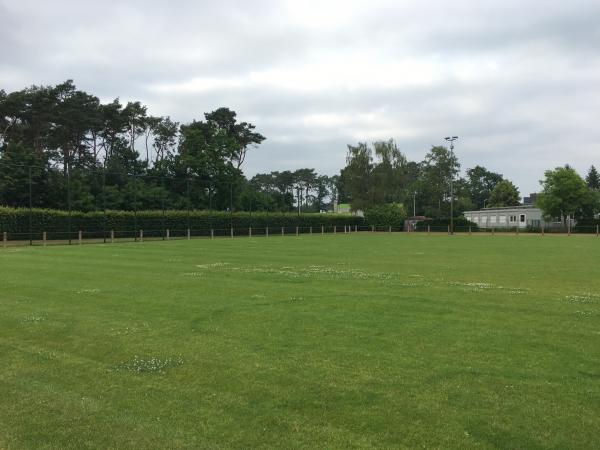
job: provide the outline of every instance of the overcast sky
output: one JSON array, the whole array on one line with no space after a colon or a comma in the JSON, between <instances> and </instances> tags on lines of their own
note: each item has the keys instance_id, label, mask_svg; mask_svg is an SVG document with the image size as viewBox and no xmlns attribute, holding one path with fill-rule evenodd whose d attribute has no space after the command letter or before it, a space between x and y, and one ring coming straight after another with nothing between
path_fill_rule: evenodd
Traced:
<instances>
[{"instance_id":1,"label":"overcast sky","mask_svg":"<svg viewBox=\"0 0 600 450\"><path fill-rule=\"evenodd\" d=\"M570 163L584 175L591 164L600 165L600 0L360 1L124 1L62 1L0 0L0 87L10 92L34 84L55 84L72 77L78 87L107 101L117 97L144 102L152 115L169 115L180 123L203 118L203 113L225 105L235 110L241 120L253 122L268 139L260 148L251 152L244 167L246 174L313 166L320 173L335 174L345 165L346 144L393 138L410 159L421 160L431 146L441 144L445 135L459 135L456 150L464 169L480 164L513 180L524 194L537 190L545 169Z\"/></svg>"}]
</instances>

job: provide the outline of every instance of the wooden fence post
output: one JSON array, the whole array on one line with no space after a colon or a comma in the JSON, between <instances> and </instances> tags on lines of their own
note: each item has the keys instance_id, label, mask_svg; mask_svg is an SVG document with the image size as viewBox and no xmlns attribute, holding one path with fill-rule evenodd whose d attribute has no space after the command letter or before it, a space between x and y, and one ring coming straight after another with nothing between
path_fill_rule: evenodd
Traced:
<instances>
[{"instance_id":1,"label":"wooden fence post","mask_svg":"<svg viewBox=\"0 0 600 450\"><path fill-rule=\"evenodd\" d=\"M110 235L110 239L111 243L114 243L114 230L111 230Z\"/></svg>"},{"instance_id":2,"label":"wooden fence post","mask_svg":"<svg viewBox=\"0 0 600 450\"><path fill-rule=\"evenodd\" d=\"M428 225L427 228L427 234L430 235L430 225Z\"/></svg>"},{"instance_id":3,"label":"wooden fence post","mask_svg":"<svg viewBox=\"0 0 600 450\"><path fill-rule=\"evenodd\" d=\"M266 237L269 237L269 228L267 225L266 230Z\"/></svg>"},{"instance_id":4,"label":"wooden fence post","mask_svg":"<svg viewBox=\"0 0 600 450\"><path fill-rule=\"evenodd\" d=\"M313 228L311 225L310 229L310 233L312 236L313 232Z\"/></svg>"},{"instance_id":5,"label":"wooden fence post","mask_svg":"<svg viewBox=\"0 0 600 450\"><path fill-rule=\"evenodd\" d=\"M80 229L78 232L78 244L81 245L82 243L82 232Z\"/></svg>"},{"instance_id":6,"label":"wooden fence post","mask_svg":"<svg viewBox=\"0 0 600 450\"><path fill-rule=\"evenodd\" d=\"M190 240L191 238L191 231L188 227L187 232L187 239Z\"/></svg>"},{"instance_id":7,"label":"wooden fence post","mask_svg":"<svg viewBox=\"0 0 600 450\"><path fill-rule=\"evenodd\" d=\"M469 235L473 234L472 233L472 230L470 225L469 227Z\"/></svg>"},{"instance_id":8,"label":"wooden fence post","mask_svg":"<svg viewBox=\"0 0 600 450\"><path fill-rule=\"evenodd\" d=\"M451 233L450 229L450 225L448 225L448 229L447 232L449 236Z\"/></svg>"},{"instance_id":9,"label":"wooden fence post","mask_svg":"<svg viewBox=\"0 0 600 450\"><path fill-rule=\"evenodd\" d=\"M596 236L598 237L600 234L600 226L598 225L596 225Z\"/></svg>"},{"instance_id":10,"label":"wooden fence post","mask_svg":"<svg viewBox=\"0 0 600 450\"><path fill-rule=\"evenodd\" d=\"M300 227L296 226L296 234L297 238L299 234L299 228Z\"/></svg>"},{"instance_id":11,"label":"wooden fence post","mask_svg":"<svg viewBox=\"0 0 600 450\"><path fill-rule=\"evenodd\" d=\"M334 225L334 234L338 233L337 232L337 225Z\"/></svg>"},{"instance_id":12,"label":"wooden fence post","mask_svg":"<svg viewBox=\"0 0 600 450\"><path fill-rule=\"evenodd\" d=\"M213 239L214 239L214 229L211 228L210 233L210 238Z\"/></svg>"},{"instance_id":13,"label":"wooden fence post","mask_svg":"<svg viewBox=\"0 0 600 450\"><path fill-rule=\"evenodd\" d=\"M284 227L281 227L281 235L284 236L285 234L285 232Z\"/></svg>"},{"instance_id":14,"label":"wooden fence post","mask_svg":"<svg viewBox=\"0 0 600 450\"><path fill-rule=\"evenodd\" d=\"M358 231L357 226L356 224L355 226L355 232L357 232Z\"/></svg>"},{"instance_id":15,"label":"wooden fence post","mask_svg":"<svg viewBox=\"0 0 600 450\"><path fill-rule=\"evenodd\" d=\"M139 236L140 242L143 242L143 237L144 237L143 233L143 229L140 229L139 232Z\"/></svg>"},{"instance_id":16,"label":"wooden fence post","mask_svg":"<svg viewBox=\"0 0 600 450\"><path fill-rule=\"evenodd\" d=\"M392 228L393 227L389 226L388 231L390 234L392 232Z\"/></svg>"},{"instance_id":17,"label":"wooden fence post","mask_svg":"<svg viewBox=\"0 0 600 450\"><path fill-rule=\"evenodd\" d=\"M249 236L251 239L252 235L252 229L253 228L249 227Z\"/></svg>"},{"instance_id":18,"label":"wooden fence post","mask_svg":"<svg viewBox=\"0 0 600 450\"><path fill-rule=\"evenodd\" d=\"M43 245L45 248L47 239L47 234L45 230L42 234L43 240Z\"/></svg>"},{"instance_id":19,"label":"wooden fence post","mask_svg":"<svg viewBox=\"0 0 600 450\"><path fill-rule=\"evenodd\" d=\"M3 232L3 247L6 247L7 246L7 242L8 238L7 232Z\"/></svg>"},{"instance_id":20,"label":"wooden fence post","mask_svg":"<svg viewBox=\"0 0 600 450\"><path fill-rule=\"evenodd\" d=\"M371 227L371 230L374 234L375 230L375 226L373 224Z\"/></svg>"},{"instance_id":21,"label":"wooden fence post","mask_svg":"<svg viewBox=\"0 0 600 450\"><path fill-rule=\"evenodd\" d=\"M232 226L230 230L231 238L235 237L234 236L234 230Z\"/></svg>"},{"instance_id":22,"label":"wooden fence post","mask_svg":"<svg viewBox=\"0 0 600 450\"><path fill-rule=\"evenodd\" d=\"M321 234L324 235L324 226L321 226Z\"/></svg>"},{"instance_id":23,"label":"wooden fence post","mask_svg":"<svg viewBox=\"0 0 600 450\"><path fill-rule=\"evenodd\" d=\"M541 229L541 236L544 236L545 232L545 226L546 225L542 224Z\"/></svg>"},{"instance_id":24,"label":"wooden fence post","mask_svg":"<svg viewBox=\"0 0 600 450\"><path fill-rule=\"evenodd\" d=\"M170 238L170 230L168 229L166 229L166 239L169 240Z\"/></svg>"}]
</instances>

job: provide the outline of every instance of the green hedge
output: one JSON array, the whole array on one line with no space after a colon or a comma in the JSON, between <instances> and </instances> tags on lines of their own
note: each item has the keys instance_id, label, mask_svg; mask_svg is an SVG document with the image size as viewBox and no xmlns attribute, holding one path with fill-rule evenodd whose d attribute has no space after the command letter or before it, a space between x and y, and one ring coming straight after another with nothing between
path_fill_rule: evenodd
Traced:
<instances>
[{"instance_id":1,"label":"green hedge","mask_svg":"<svg viewBox=\"0 0 600 450\"><path fill-rule=\"evenodd\" d=\"M416 227L416 231L427 231L428 225L433 231L442 228L446 229L450 224L450 218L442 218L440 219L429 219L417 222ZM468 220L463 216L459 217L455 217L453 221L455 230L465 228L463 229L468 229L470 226L472 231L477 231L479 226L475 223Z\"/></svg>"},{"instance_id":2,"label":"green hedge","mask_svg":"<svg viewBox=\"0 0 600 450\"><path fill-rule=\"evenodd\" d=\"M107 211L105 215L102 211L85 213L73 211L70 216L67 211L44 209L33 209L30 214L30 210L0 207L0 231L11 233L29 233L31 220L31 231L38 234L44 231L51 233L63 233L68 231L99 232L112 230L119 231L132 231L143 229L145 233L162 232L166 229L176 232L184 232L189 228L194 231L222 230L231 228L240 229L274 227L296 228L320 227L366 226L364 218L343 214L297 213L263 213L235 212L231 214L227 212L207 211L187 211L176 210L163 211L138 211L136 215L133 211Z\"/></svg>"}]
</instances>

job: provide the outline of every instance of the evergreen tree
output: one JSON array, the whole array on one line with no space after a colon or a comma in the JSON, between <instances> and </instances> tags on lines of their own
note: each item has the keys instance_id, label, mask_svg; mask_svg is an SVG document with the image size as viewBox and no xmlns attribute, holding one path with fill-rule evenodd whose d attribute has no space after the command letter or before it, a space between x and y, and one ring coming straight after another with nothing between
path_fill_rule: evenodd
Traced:
<instances>
[{"instance_id":1,"label":"evergreen tree","mask_svg":"<svg viewBox=\"0 0 600 450\"><path fill-rule=\"evenodd\" d=\"M585 180L589 188L595 190L599 190L600 188L600 175L594 165L592 165L589 170Z\"/></svg>"}]
</instances>

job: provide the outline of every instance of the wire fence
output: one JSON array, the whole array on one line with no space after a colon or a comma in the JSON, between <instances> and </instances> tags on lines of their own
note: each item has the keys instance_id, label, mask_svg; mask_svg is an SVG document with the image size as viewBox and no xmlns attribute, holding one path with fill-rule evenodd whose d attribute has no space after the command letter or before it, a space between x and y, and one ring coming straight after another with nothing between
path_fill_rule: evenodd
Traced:
<instances>
[{"instance_id":1,"label":"wire fence","mask_svg":"<svg viewBox=\"0 0 600 450\"><path fill-rule=\"evenodd\" d=\"M167 229L111 230L60 232L12 233L2 232L2 247L21 246L25 245L34 246L62 245L105 244L118 243L202 239L262 238L339 235L370 234L441 235L493 236L526 235L534 236L557 235L567 236L576 235L600 237L600 230L598 226L569 230L553 229L549 231L542 229L537 230L518 228L483 228L457 227L453 230L444 226L430 226L416 231L408 231L401 227L349 226L291 227L265 227L197 229Z\"/></svg>"}]
</instances>

